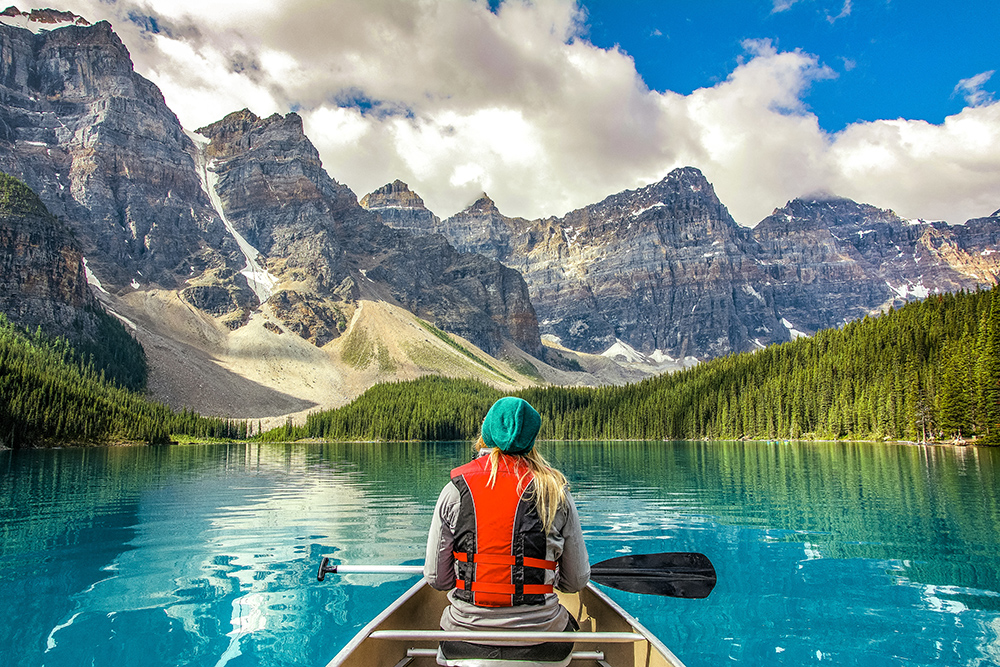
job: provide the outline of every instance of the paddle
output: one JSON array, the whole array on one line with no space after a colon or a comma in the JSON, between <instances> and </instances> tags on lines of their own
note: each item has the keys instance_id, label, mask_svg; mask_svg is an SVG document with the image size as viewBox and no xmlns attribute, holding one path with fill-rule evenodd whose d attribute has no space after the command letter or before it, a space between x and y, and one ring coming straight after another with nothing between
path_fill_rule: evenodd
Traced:
<instances>
[{"instance_id":1,"label":"paddle","mask_svg":"<svg viewBox=\"0 0 1000 667\"><path fill-rule=\"evenodd\" d=\"M591 580L607 586L628 592L691 599L700 599L709 596L717 581L715 569L708 557L703 554L694 552L664 553L627 555L598 562L591 567ZM324 557L321 562L317 579L323 582L327 573L342 573L422 574L423 566L383 565L329 565L329 557Z\"/></svg>"}]
</instances>

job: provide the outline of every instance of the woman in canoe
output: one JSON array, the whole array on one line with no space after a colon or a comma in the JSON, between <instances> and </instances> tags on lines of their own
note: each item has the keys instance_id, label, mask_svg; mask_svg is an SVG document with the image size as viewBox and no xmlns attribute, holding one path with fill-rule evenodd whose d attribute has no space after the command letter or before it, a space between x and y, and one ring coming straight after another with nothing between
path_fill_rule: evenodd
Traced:
<instances>
[{"instance_id":1,"label":"woman in canoe","mask_svg":"<svg viewBox=\"0 0 1000 667\"><path fill-rule=\"evenodd\" d=\"M560 605L553 589L573 593L585 587L590 575L589 561L577 511L564 476L547 463L533 447L542 421L532 406L516 396L499 399L486 414L475 448L480 455L470 463L454 469L437 502L429 534L425 564L425 579L436 589L449 591L450 606L445 609L440 623L443 630L493 630L554 631L575 630L575 619ZM446 641L438 649L439 665L488 664L492 660L518 660L520 665L566 664L573 643L492 646Z\"/></svg>"}]
</instances>

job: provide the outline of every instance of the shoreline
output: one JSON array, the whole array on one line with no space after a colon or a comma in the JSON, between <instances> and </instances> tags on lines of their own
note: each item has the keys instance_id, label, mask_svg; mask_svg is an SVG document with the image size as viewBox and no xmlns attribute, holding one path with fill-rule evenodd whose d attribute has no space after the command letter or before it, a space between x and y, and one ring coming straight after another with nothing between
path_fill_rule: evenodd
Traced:
<instances>
[{"instance_id":1,"label":"shoreline","mask_svg":"<svg viewBox=\"0 0 1000 667\"><path fill-rule=\"evenodd\" d=\"M211 438L199 438L183 435L173 435L168 443L153 443L119 440L104 442L84 442L74 441L59 443L47 442L26 447L12 448L0 444L0 452L115 447L157 447L214 444L302 445L315 444L362 444L375 445L398 444L423 444L449 442L473 442L462 440L437 441L433 440L328 440L317 438L283 441L261 441L253 439L240 440ZM909 446L965 448L969 447L988 448L997 446L979 443L978 439L930 441L915 441L888 439L778 439L752 438L724 439L696 438L692 439L662 439L658 440L622 439L537 440L540 443L557 443L561 444L591 442L627 443L682 442L766 443L771 444L812 443L880 444L888 444Z\"/></svg>"}]
</instances>

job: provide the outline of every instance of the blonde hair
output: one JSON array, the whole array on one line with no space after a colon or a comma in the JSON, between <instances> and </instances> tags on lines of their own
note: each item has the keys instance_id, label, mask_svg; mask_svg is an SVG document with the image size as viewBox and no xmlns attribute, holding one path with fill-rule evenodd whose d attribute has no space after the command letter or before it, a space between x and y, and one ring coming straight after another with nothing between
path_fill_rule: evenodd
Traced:
<instances>
[{"instance_id":1,"label":"blonde hair","mask_svg":"<svg viewBox=\"0 0 1000 667\"><path fill-rule=\"evenodd\" d=\"M535 485L532 493L537 513L542 522L545 533L550 533L559 507L564 503L568 486L568 482L563 474L551 466L535 448L520 454L506 454L498 448L492 448L488 456L491 470L488 485L492 488L495 482L497 471L502 463L506 469L512 464L516 465L515 460L523 461L534 478ZM519 478L517 488L520 493L526 484L527 473L522 473ZM481 435L474 444L474 448L477 453L486 447Z\"/></svg>"}]
</instances>

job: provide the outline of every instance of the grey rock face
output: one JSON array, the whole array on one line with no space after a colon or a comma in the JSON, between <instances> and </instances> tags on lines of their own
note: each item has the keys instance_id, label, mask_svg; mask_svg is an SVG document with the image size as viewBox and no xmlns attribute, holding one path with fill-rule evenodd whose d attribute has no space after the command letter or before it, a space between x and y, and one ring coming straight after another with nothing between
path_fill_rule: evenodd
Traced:
<instances>
[{"instance_id":1,"label":"grey rock face","mask_svg":"<svg viewBox=\"0 0 1000 667\"><path fill-rule=\"evenodd\" d=\"M777 310L797 329L808 333L842 324L892 305L901 305L911 298L993 284L1000 273L996 251L1000 222L997 218L986 218L955 226L940 222L905 221L892 212L842 198L824 197L793 200L757 225L752 234L759 245L758 258L772 284Z\"/></svg>"},{"instance_id":2,"label":"grey rock face","mask_svg":"<svg viewBox=\"0 0 1000 667\"><path fill-rule=\"evenodd\" d=\"M100 306L88 287L81 253L67 227L49 213L35 193L14 178L0 173L0 310L13 322L30 330L38 326L51 335L63 335L73 340L92 339L98 329L94 313Z\"/></svg>"},{"instance_id":3,"label":"grey rock face","mask_svg":"<svg viewBox=\"0 0 1000 667\"><path fill-rule=\"evenodd\" d=\"M398 180L386 185L363 197L360 203L362 207L378 213L388 226L413 232L417 234L437 233L440 225L440 219L427 209L422 199L410 190L406 184Z\"/></svg>"},{"instance_id":4,"label":"grey rock face","mask_svg":"<svg viewBox=\"0 0 1000 667\"><path fill-rule=\"evenodd\" d=\"M156 87L133 71L129 53L106 21L87 27L74 25L38 34L14 26L0 26L0 169L25 181L40 196L51 212L71 225L90 264L108 289L129 289L131 284L177 287L188 276L210 266L223 266L235 249L202 190L190 156L191 144Z\"/></svg>"},{"instance_id":5,"label":"grey rock face","mask_svg":"<svg viewBox=\"0 0 1000 667\"><path fill-rule=\"evenodd\" d=\"M294 296L276 292L272 305L291 328L320 344L339 335L336 323L350 305L346 296L355 293L380 296L386 293L413 312L434 322L441 328L466 337L488 352L498 352L506 339L532 354L541 351L537 322L524 280L514 271L480 256L459 253L439 236L420 236L387 227L375 213L360 206L352 190L331 179L322 168L316 149L302 132L302 120L295 114L261 119L244 109L198 131L211 140L207 152L228 220L243 237L267 257L267 268L282 281L280 288L296 290Z\"/></svg>"},{"instance_id":6,"label":"grey rock face","mask_svg":"<svg viewBox=\"0 0 1000 667\"><path fill-rule=\"evenodd\" d=\"M688 356L709 357L789 339L787 330L780 325L766 281L746 246L754 244L735 222L698 169L678 169L658 183L637 190L624 192L559 218L531 221L503 216L486 195L469 208L442 222L439 229L456 248L489 256L521 272L529 286L542 331L574 350L603 353L620 341L657 360L656 352L677 359Z\"/></svg>"},{"instance_id":7,"label":"grey rock face","mask_svg":"<svg viewBox=\"0 0 1000 667\"><path fill-rule=\"evenodd\" d=\"M698 169L677 169L659 183L611 197L558 218L532 221L504 216L486 195L448 220L438 221L421 207L390 203L415 197L398 195L408 188L398 182L370 195L370 206L394 226L440 231L457 248L494 258L523 273L544 334L553 336L572 349L588 352L628 353L615 343L620 340L652 361L668 356L706 358L748 350L830 327L930 293L993 285L1000 274L1000 215L969 221L966 225L904 221L892 212L837 197L816 197L793 200L750 230L737 226Z\"/></svg>"}]
</instances>

